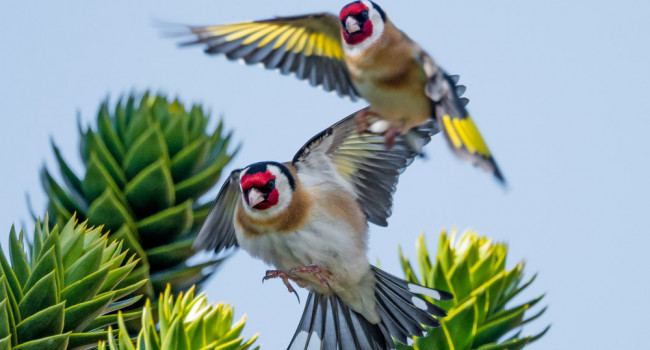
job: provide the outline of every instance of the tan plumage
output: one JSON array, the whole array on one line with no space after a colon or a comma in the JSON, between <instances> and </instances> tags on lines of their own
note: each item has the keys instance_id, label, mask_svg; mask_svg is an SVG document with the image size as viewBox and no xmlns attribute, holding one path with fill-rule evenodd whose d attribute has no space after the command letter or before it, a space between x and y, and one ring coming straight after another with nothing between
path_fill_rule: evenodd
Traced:
<instances>
[{"instance_id":1,"label":"tan plumage","mask_svg":"<svg viewBox=\"0 0 650 350\"><path fill-rule=\"evenodd\" d=\"M417 52L421 50L412 40L394 26L387 18L383 32L376 42L357 55L346 55L345 60L353 83L362 96L371 103L371 111L382 118L389 121L395 126L401 127L403 133L431 118L432 112L430 99L423 93L427 78L424 70L417 60Z\"/></svg>"},{"instance_id":2,"label":"tan plumage","mask_svg":"<svg viewBox=\"0 0 650 350\"><path fill-rule=\"evenodd\" d=\"M391 151L383 147L383 136L367 132L358 133L353 114L315 136L303 146L290 163L260 162L234 171L222 188L194 244L195 249L219 250L235 245L276 268L268 271L264 279L281 277L292 291L291 280L310 290L307 308L289 348L305 349L317 343L320 348L333 349L338 345L347 349L394 349L393 336L404 344L411 335L423 335L422 323L434 327L440 324L433 316L444 317L443 310L417 295L423 294L438 300L452 297L447 293L414 285L390 275L370 265L366 257L368 221L384 226L391 213L392 196L400 173L411 163L417 153L408 147L404 138L399 135ZM433 122L428 122L411 130L411 135L423 144L428 143L434 130Z\"/></svg>"},{"instance_id":3,"label":"tan plumage","mask_svg":"<svg viewBox=\"0 0 650 350\"><path fill-rule=\"evenodd\" d=\"M318 198L323 203L321 207L326 214L338 220L345 222L351 227L351 231L355 236L360 238L357 240L357 244L364 252L366 249L366 244L365 240L368 227L367 218L360 209L358 204L355 198L341 188L328 188L324 186L319 186L314 189L314 196Z\"/></svg>"},{"instance_id":4,"label":"tan plumage","mask_svg":"<svg viewBox=\"0 0 650 350\"><path fill-rule=\"evenodd\" d=\"M353 2L343 7L339 16L327 13L321 13L207 27L189 27L191 34L196 38L181 45L206 44L205 52L209 54L222 54L233 60L241 60L248 64L262 64L265 68L278 70L281 74L293 74L299 79L309 81L311 85L321 87L327 91L335 91L341 96L347 96L354 100L359 97L366 99L371 105L370 113L391 123L392 128L386 130L387 145L397 132L405 133L411 128L433 118L444 135L451 150L458 156L490 172L501 182L505 181L490 151L465 107L468 100L460 97L466 88L456 84L457 77L447 75L421 47L396 27L380 7L374 2L365 0ZM353 34L349 32L348 24L355 26ZM362 35L362 40L354 39L357 34Z\"/></svg>"}]
</instances>

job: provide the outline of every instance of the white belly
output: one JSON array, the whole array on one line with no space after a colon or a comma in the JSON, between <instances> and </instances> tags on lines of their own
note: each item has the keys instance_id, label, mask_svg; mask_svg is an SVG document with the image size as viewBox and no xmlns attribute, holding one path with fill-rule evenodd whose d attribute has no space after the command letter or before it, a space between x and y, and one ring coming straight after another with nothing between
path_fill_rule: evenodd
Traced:
<instances>
[{"instance_id":1,"label":"white belly","mask_svg":"<svg viewBox=\"0 0 650 350\"><path fill-rule=\"evenodd\" d=\"M245 236L241 230L236 227L235 229L239 245L253 256L259 258L278 269L286 272L294 267L316 265L329 271L332 275L333 288L355 285L368 273L369 266L366 256L364 240L359 243L359 239L347 223L322 215L314 214L304 227L291 233L269 233L250 238ZM319 283L309 283L314 287ZM308 282L316 282L315 279ZM323 211L314 210L318 213Z\"/></svg>"}]
</instances>

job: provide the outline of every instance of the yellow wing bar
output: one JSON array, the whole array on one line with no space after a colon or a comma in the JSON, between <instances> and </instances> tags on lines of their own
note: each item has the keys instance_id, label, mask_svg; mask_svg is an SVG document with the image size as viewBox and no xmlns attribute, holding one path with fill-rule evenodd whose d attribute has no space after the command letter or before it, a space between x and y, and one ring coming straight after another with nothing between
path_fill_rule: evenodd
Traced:
<instances>
[{"instance_id":1,"label":"yellow wing bar","mask_svg":"<svg viewBox=\"0 0 650 350\"><path fill-rule=\"evenodd\" d=\"M490 157L491 155L487 146L475 125L469 115L465 118L457 118L451 119L447 113L442 118L445 129L452 143L455 148L460 148L464 146L468 152L486 157Z\"/></svg>"},{"instance_id":2,"label":"yellow wing bar","mask_svg":"<svg viewBox=\"0 0 650 350\"><path fill-rule=\"evenodd\" d=\"M298 26L299 23L284 23L280 22L276 24L268 22L249 22L226 25L193 28L194 33L198 35L200 40L207 42L211 39L222 37L224 41L231 42L243 38L240 45L249 45L254 43L259 48L270 45L275 49L281 48L286 51L290 51L307 56L313 55L326 57L338 60L342 60L344 56L339 35L332 36L322 32L317 32L310 28Z\"/></svg>"},{"instance_id":3,"label":"yellow wing bar","mask_svg":"<svg viewBox=\"0 0 650 350\"><path fill-rule=\"evenodd\" d=\"M222 54L232 60L242 60L249 64L263 64L266 69L277 69L283 74L294 73L299 79L308 80L313 86L321 86L327 91L336 90L340 96L350 96L354 101L359 95L351 82L345 61L341 40L340 25L338 18L332 14L323 13L294 17L283 17L267 20L201 27L188 27L196 39L181 44L185 45L206 44L205 52L209 54Z\"/></svg>"}]
</instances>

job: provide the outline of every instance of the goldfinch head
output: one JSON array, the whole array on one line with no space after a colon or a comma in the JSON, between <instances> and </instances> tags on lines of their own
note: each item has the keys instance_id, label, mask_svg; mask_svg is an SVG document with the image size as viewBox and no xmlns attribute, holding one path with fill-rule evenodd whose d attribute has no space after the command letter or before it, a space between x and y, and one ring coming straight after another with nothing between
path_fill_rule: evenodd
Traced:
<instances>
[{"instance_id":1,"label":"goldfinch head","mask_svg":"<svg viewBox=\"0 0 650 350\"><path fill-rule=\"evenodd\" d=\"M295 181L291 173L286 166L275 162L259 162L251 165L242 171L240 178L240 183L242 195L242 200L245 210L251 213L256 213L263 216L274 215L286 208L290 203L295 186Z\"/></svg>"},{"instance_id":2,"label":"goldfinch head","mask_svg":"<svg viewBox=\"0 0 650 350\"><path fill-rule=\"evenodd\" d=\"M345 44L352 46L372 43L381 36L386 21L386 17L384 12L378 5L371 1L363 0L365 1L355 1L344 6L340 12L339 17L341 24L341 31Z\"/></svg>"}]
</instances>

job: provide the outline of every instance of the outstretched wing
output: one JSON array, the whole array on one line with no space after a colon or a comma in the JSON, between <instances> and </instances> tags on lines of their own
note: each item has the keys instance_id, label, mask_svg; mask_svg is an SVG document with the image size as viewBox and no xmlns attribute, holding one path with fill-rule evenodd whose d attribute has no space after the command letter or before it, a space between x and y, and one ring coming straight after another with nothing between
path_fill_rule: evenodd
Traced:
<instances>
[{"instance_id":1,"label":"outstretched wing","mask_svg":"<svg viewBox=\"0 0 650 350\"><path fill-rule=\"evenodd\" d=\"M425 88L425 92L432 101L432 108L434 116L452 151L459 157L465 159L491 173L504 185L505 180L485 142L465 107L469 100L460 97L465 90L464 86L456 84L457 76L449 76L434 62L432 58L422 51L419 58L428 78Z\"/></svg>"},{"instance_id":2,"label":"outstretched wing","mask_svg":"<svg viewBox=\"0 0 650 350\"><path fill-rule=\"evenodd\" d=\"M239 169L232 172L226 182L222 187L193 245L193 250L213 250L216 252L238 245L233 224L234 213L240 199L239 175L241 170Z\"/></svg>"},{"instance_id":3,"label":"outstretched wing","mask_svg":"<svg viewBox=\"0 0 650 350\"><path fill-rule=\"evenodd\" d=\"M295 74L298 79L307 80L314 86L321 86L327 91L335 91L341 96L348 96L353 100L360 96L352 84L344 60L339 21L337 17L327 12L307 15L291 17L278 17L273 19L214 26L189 26L189 34L195 35L195 40L182 42L181 46L200 44L206 44L205 53L210 54L222 54L231 60L242 60L248 64L261 64L268 69L277 69L283 74Z\"/></svg>"},{"instance_id":4,"label":"outstretched wing","mask_svg":"<svg viewBox=\"0 0 650 350\"><path fill-rule=\"evenodd\" d=\"M437 131L432 120L420 126L413 128L406 134L396 136L394 147L387 149L384 143L385 139L382 134L366 131L358 133L354 117L355 113L338 122L314 137L301 148L292 161L293 165L300 171L315 167L322 163L323 156L327 157L335 167L339 175L351 185L357 197L358 202L370 222L380 226L387 226L387 218L391 215L392 195L395 191L399 176L419 153L411 144L415 142L423 146L429 142L433 134ZM371 123L382 123L381 121L369 119Z\"/></svg>"}]
</instances>

